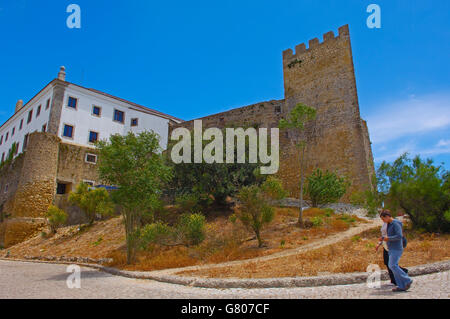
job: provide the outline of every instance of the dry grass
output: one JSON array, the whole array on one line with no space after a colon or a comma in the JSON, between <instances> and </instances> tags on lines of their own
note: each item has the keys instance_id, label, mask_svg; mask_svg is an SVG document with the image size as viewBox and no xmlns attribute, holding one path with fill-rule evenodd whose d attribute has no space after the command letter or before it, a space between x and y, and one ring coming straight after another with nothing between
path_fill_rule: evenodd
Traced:
<instances>
[{"instance_id":1,"label":"dry grass","mask_svg":"<svg viewBox=\"0 0 450 319\"><path fill-rule=\"evenodd\" d=\"M381 268L385 268L382 255L382 248L375 254L375 248L379 235L379 230L376 229L333 245L287 257L255 263L251 262L243 265L207 269L180 273L185 275L205 277L228 278L260 278L306 276L314 276L326 273L364 272L369 264L378 264ZM409 242L401 260L401 265L407 267L450 259L450 235L425 234L421 235L408 232Z\"/></svg>"},{"instance_id":2,"label":"dry grass","mask_svg":"<svg viewBox=\"0 0 450 319\"><path fill-rule=\"evenodd\" d=\"M72 226L59 229L57 234L52 236L41 234L9 248L2 252L3 256L9 250L11 257L22 258L26 256L63 256L88 257L97 259L103 258L111 252L116 250L125 244L125 237L124 228L121 217L117 217L106 221L100 221L89 227L84 226L78 231L79 226ZM46 234L50 233L49 229L45 229Z\"/></svg>"},{"instance_id":3,"label":"dry grass","mask_svg":"<svg viewBox=\"0 0 450 319\"><path fill-rule=\"evenodd\" d=\"M298 247L315 240L325 238L329 235L344 231L360 222L366 222L354 216L350 218L339 214L326 215L325 211L318 209L309 209L304 212L305 218L322 218L323 225L306 229L299 229L296 225L298 210L294 208L276 208L276 218L261 234L265 242L265 247L257 249L257 243L252 234L245 230L238 222L234 225L224 217L217 217L207 225L207 238L202 244L196 247L179 247L173 248L155 247L151 250L138 253L136 264L126 265L125 250L116 251L107 256L114 259L110 266L131 270L156 270L189 266L220 263L230 261L250 259L275 253L287 249Z\"/></svg>"},{"instance_id":4,"label":"dry grass","mask_svg":"<svg viewBox=\"0 0 450 319\"><path fill-rule=\"evenodd\" d=\"M8 249L12 257L22 258L26 256L54 256L102 258L113 258L112 266L132 270L156 270L206 264L211 264L237 260L244 260L279 252L285 249L294 248L345 230L359 223L366 222L355 217L350 218L337 214L331 214L319 209L309 209L304 212L304 218L321 220L322 225L306 229L299 229L296 225L298 210L294 208L276 208L276 216L274 221L263 230L262 237L265 242L265 247L259 249L253 234L249 232L238 222L234 224L222 215L209 219L207 226L207 236L205 241L197 247L152 247L146 251L140 251L137 256L137 262L133 265L126 265L125 235L121 217L96 223L92 226L78 232L78 226L67 227L59 230L57 235L49 238L45 238L39 235L33 238Z\"/></svg>"}]
</instances>

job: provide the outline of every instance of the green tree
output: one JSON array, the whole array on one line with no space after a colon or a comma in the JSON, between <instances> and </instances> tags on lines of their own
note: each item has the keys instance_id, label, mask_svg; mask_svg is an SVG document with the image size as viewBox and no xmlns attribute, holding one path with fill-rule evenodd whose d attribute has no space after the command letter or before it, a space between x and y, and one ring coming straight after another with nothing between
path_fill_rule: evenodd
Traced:
<instances>
[{"instance_id":1,"label":"green tree","mask_svg":"<svg viewBox=\"0 0 450 319\"><path fill-rule=\"evenodd\" d=\"M262 185L258 186L259 185L244 186L238 193L239 206L236 210L235 215L243 224L246 228L254 232L258 241L258 247L262 247L263 243L261 236L261 231L265 224L269 224L274 218L275 213L273 208L270 204L272 200L284 198L286 194L281 185L280 181L270 176Z\"/></svg>"},{"instance_id":2,"label":"green tree","mask_svg":"<svg viewBox=\"0 0 450 319\"><path fill-rule=\"evenodd\" d=\"M99 153L98 167L100 178L111 185L116 185L117 189L111 192L111 199L121 207L121 211L124 219L127 245L127 262L131 263L135 261L136 250L138 243L141 220L144 216L151 214L160 207L160 199L163 187L167 184L171 177L171 170L165 163L160 148L158 135L151 131L145 131L136 135L131 132L124 136L118 135L112 135L108 141L100 141L97 145Z\"/></svg>"},{"instance_id":3,"label":"green tree","mask_svg":"<svg viewBox=\"0 0 450 319\"><path fill-rule=\"evenodd\" d=\"M313 207L318 207L325 204L334 203L338 201L346 192L348 184L344 178L338 177L335 173L327 171L324 172L320 169L316 169L307 179L307 185L305 189L305 193L309 196Z\"/></svg>"},{"instance_id":4,"label":"green tree","mask_svg":"<svg viewBox=\"0 0 450 319\"><path fill-rule=\"evenodd\" d=\"M200 210L206 213L213 204L220 206L227 206L226 199L235 195L242 186L247 186L264 181L267 176L259 174L260 163L249 163L248 152L246 152L246 158L245 163L226 163L225 158L226 154L225 143L223 144L223 163L206 163L204 159L201 163L194 163L192 157L192 163L181 163L177 164L173 163L171 159L168 159L173 171L173 178L167 188L167 192L171 195L175 195L178 204L187 204L185 199L190 198L196 198L195 209ZM191 131L191 152L193 158L194 155L194 135ZM172 146L177 143L172 141L169 145L166 155L170 156ZM203 149L210 141L203 140ZM235 142L235 158L237 158L237 147ZM246 149L248 149L248 139L246 139Z\"/></svg>"},{"instance_id":5,"label":"green tree","mask_svg":"<svg viewBox=\"0 0 450 319\"><path fill-rule=\"evenodd\" d=\"M84 183L80 183L77 187L75 191L69 194L69 202L74 205L76 205L81 208L85 214L87 218L90 225L92 225L95 220L96 214L104 215L108 215L114 211L114 207L110 199L109 194L106 189L102 188L91 188L88 184Z\"/></svg>"},{"instance_id":6,"label":"green tree","mask_svg":"<svg viewBox=\"0 0 450 319\"><path fill-rule=\"evenodd\" d=\"M379 175L384 176L385 183L382 188L385 193L387 207L393 210L401 209L408 215L412 222L414 227L423 229L432 232L436 231L443 232L450 232L450 202L449 179L449 172L444 170L443 166L434 166L432 159L422 160L418 155L411 160L406 152L392 163L383 162L379 168Z\"/></svg>"},{"instance_id":7,"label":"green tree","mask_svg":"<svg viewBox=\"0 0 450 319\"><path fill-rule=\"evenodd\" d=\"M57 231L57 229L66 223L68 216L66 212L53 205L50 205L45 215L52 232L54 235Z\"/></svg>"},{"instance_id":8,"label":"green tree","mask_svg":"<svg viewBox=\"0 0 450 319\"><path fill-rule=\"evenodd\" d=\"M197 245L204 241L206 235L205 230L206 220L204 215L197 213L194 214L183 214L180 218L178 225L178 233L180 234L182 242L189 246L190 245Z\"/></svg>"},{"instance_id":9,"label":"green tree","mask_svg":"<svg viewBox=\"0 0 450 319\"><path fill-rule=\"evenodd\" d=\"M299 197L300 201L299 208L298 225L303 228L303 206L302 208L303 201L305 168L306 160L306 149L307 147L306 138L301 139L302 132L304 131L305 124L316 118L317 110L304 104L300 103L294 107L288 115L286 119L281 119L279 123L279 129L293 129L297 133L299 140L297 147L299 148L300 158L300 192Z\"/></svg>"}]
</instances>

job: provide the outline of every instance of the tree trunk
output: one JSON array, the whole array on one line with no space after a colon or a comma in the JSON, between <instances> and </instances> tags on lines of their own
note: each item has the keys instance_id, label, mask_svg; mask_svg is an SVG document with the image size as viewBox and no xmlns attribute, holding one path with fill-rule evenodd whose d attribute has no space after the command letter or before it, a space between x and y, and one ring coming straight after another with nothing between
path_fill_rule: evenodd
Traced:
<instances>
[{"instance_id":1,"label":"tree trunk","mask_svg":"<svg viewBox=\"0 0 450 319\"><path fill-rule=\"evenodd\" d=\"M303 209L302 205L303 199L303 173L301 173L302 177L301 175L300 190L300 199L299 210L298 223L299 227L303 227Z\"/></svg>"},{"instance_id":2,"label":"tree trunk","mask_svg":"<svg viewBox=\"0 0 450 319\"><path fill-rule=\"evenodd\" d=\"M127 248L127 264L132 264L135 260L135 241L133 237L134 235L134 222L133 213L131 212L126 212L124 217L125 217L126 240Z\"/></svg>"},{"instance_id":3,"label":"tree trunk","mask_svg":"<svg viewBox=\"0 0 450 319\"><path fill-rule=\"evenodd\" d=\"M257 230L255 232L257 239L258 243L258 247L260 248L264 245L263 244L262 240L260 236L260 232L261 231Z\"/></svg>"},{"instance_id":4,"label":"tree trunk","mask_svg":"<svg viewBox=\"0 0 450 319\"><path fill-rule=\"evenodd\" d=\"M304 225L303 220L303 206L302 208L303 202L303 198L304 178L304 161L305 149L305 145L301 145L300 160L300 192L299 201L300 199L299 208L298 225L301 229Z\"/></svg>"}]
</instances>

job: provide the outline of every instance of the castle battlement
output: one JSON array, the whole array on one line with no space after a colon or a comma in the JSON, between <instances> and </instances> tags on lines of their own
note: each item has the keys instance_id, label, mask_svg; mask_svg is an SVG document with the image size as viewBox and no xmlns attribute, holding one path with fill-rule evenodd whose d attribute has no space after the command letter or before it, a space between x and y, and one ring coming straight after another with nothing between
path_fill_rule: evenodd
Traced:
<instances>
[{"instance_id":1,"label":"castle battlement","mask_svg":"<svg viewBox=\"0 0 450 319\"><path fill-rule=\"evenodd\" d=\"M283 62L284 64L292 62L296 58L300 57L300 56L317 48L321 47L321 45L334 41L337 39L349 39L349 25L345 25L338 28L338 36L335 36L333 31L330 31L324 34L323 35L323 42L320 42L318 38L314 38L308 41L308 49L305 43L298 44L295 48L295 54L292 49L288 49L283 52Z\"/></svg>"}]
</instances>

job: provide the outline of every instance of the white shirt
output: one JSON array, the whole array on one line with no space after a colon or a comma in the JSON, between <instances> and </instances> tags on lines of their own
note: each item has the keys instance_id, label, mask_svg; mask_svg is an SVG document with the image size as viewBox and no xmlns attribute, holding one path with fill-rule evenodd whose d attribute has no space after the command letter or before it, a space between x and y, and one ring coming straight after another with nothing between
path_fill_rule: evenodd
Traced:
<instances>
[{"instance_id":1,"label":"white shirt","mask_svg":"<svg viewBox=\"0 0 450 319\"><path fill-rule=\"evenodd\" d=\"M386 238L387 236L387 229L388 225L387 223L383 223L382 228L381 226L381 231L382 237ZM387 241L386 243L386 241L382 241L383 248L387 251L388 251Z\"/></svg>"}]
</instances>

